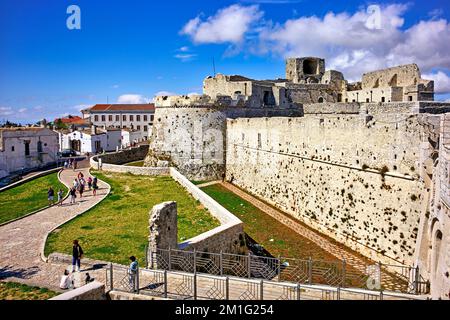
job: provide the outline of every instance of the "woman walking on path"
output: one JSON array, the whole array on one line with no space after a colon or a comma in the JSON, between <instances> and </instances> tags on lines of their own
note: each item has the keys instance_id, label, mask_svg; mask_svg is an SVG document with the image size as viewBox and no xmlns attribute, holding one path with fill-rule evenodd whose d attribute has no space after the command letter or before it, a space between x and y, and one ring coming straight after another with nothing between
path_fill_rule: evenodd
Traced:
<instances>
[{"instance_id":1,"label":"woman walking on path","mask_svg":"<svg viewBox=\"0 0 450 320\"><path fill-rule=\"evenodd\" d=\"M48 192L48 198L49 206L52 206L54 203L54 191L52 187L49 187L47 194Z\"/></svg>"},{"instance_id":2,"label":"woman walking on path","mask_svg":"<svg viewBox=\"0 0 450 320\"><path fill-rule=\"evenodd\" d=\"M89 191L91 191L92 187L92 181L93 183L92 178L93 177L89 177L87 183L88 183Z\"/></svg>"},{"instance_id":3,"label":"woman walking on path","mask_svg":"<svg viewBox=\"0 0 450 320\"><path fill-rule=\"evenodd\" d=\"M94 177L92 185L93 189L93 196L96 196L97 191L98 187L98 181L97 177Z\"/></svg>"},{"instance_id":4,"label":"woman walking on path","mask_svg":"<svg viewBox=\"0 0 450 320\"><path fill-rule=\"evenodd\" d=\"M83 183L80 183L79 188L80 199L81 198L82 198L84 190L84 188L85 188Z\"/></svg>"},{"instance_id":5,"label":"woman walking on path","mask_svg":"<svg viewBox=\"0 0 450 320\"><path fill-rule=\"evenodd\" d=\"M75 204L76 200L75 201L76 197L76 191L75 187L72 187L70 190L70 198L71 196L70 204Z\"/></svg>"},{"instance_id":6,"label":"woman walking on path","mask_svg":"<svg viewBox=\"0 0 450 320\"><path fill-rule=\"evenodd\" d=\"M74 240L73 242L72 267L72 272L75 272L75 267L79 268L78 269L78 271L80 271L80 267L82 255L83 255L83 251L80 245L79 244L78 240Z\"/></svg>"}]
</instances>

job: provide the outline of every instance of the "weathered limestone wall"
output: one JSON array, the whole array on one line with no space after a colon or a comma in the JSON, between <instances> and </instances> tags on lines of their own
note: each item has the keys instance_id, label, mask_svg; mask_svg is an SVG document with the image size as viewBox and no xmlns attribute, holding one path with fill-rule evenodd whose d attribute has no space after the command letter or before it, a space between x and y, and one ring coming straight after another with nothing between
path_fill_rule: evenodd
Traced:
<instances>
[{"instance_id":1,"label":"weathered limestone wall","mask_svg":"<svg viewBox=\"0 0 450 320\"><path fill-rule=\"evenodd\" d=\"M125 164L131 162L143 160L147 154L149 149L149 145L141 145L141 146L123 150L118 152L108 153L102 155L94 156L95 159L101 158L103 163L112 164L119 164L117 165Z\"/></svg>"},{"instance_id":2,"label":"weathered limestone wall","mask_svg":"<svg viewBox=\"0 0 450 320\"><path fill-rule=\"evenodd\" d=\"M412 265L420 217L427 209L427 191L418 176L421 167L422 141L427 144L422 123L427 116L407 113L403 114L379 113L370 116L364 113L360 115L318 114L306 115L302 118L266 118L227 120L227 179L285 211L316 229L376 260L388 263L396 261Z\"/></svg>"},{"instance_id":3,"label":"weathered limestone wall","mask_svg":"<svg viewBox=\"0 0 450 320\"><path fill-rule=\"evenodd\" d=\"M171 174L172 178L182 185L188 192L204 206L208 209L212 216L218 219L222 225L193 238L187 240L179 244L180 249L191 251L195 249L204 252L218 252L222 251L226 253L244 254L247 252L242 221L226 209L205 193L174 168L171 168Z\"/></svg>"},{"instance_id":4,"label":"weathered limestone wall","mask_svg":"<svg viewBox=\"0 0 450 320\"><path fill-rule=\"evenodd\" d=\"M177 227L177 203L172 201L173 202L165 202L154 206L150 212L149 227L149 249L153 251L157 249L162 249L177 248L178 244L177 237L178 228Z\"/></svg>"},{"instance_id":5,"label":"weathered limestone wall","mask_svg":"<svg viewBox=\"0 0 450 320\"><path fill-rule=\"evenodd\" d=\"M105 285L97 281L93 282L76 289L69 291L48 300L102 300L106 300L105 289Z\"/></svg>"},{"instance_id":6,"label":"weathered limestone wall","mask_svg":"<svg viewBox=\"0 0 450 320\"><path fill-rule=\"evenodd\" d=\"M149 152L145 162L148 167L163 167L174 166L190 179L195 180L209 180L220 179L225 170L225 140L226 118L265 116L294 116L301 115L301 109L257 108L259 109L229 107L231 108L188 106L181 107L156 107L155 120L152 133Z\"/></svg>"},{"instance_id":7,"label":"weathered limestone wall","mask_svg":"<svg viewBox=\"0 0 450 320\"><path fill-rule=\"evenodd\" d=\"M146 160L146 165L151 167L176 166L181 172L189 177L201 180L214 179L220 177L224 169L224 154L223 150L224 142L226 117L223 112L209 108L190 107L176 108L167 108L161 107L156 109L154 122L150 145L150 150Z\"/></svg>"}]
</instances>

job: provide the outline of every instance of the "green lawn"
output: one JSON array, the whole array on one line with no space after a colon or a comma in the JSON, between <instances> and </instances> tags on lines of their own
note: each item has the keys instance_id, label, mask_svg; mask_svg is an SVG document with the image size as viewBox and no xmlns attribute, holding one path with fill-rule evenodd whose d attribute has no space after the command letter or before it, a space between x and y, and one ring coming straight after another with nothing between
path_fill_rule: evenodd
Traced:
<instances>
[{"instance_id":1,"label":"green lawn","mask_svg":"<svg viewBox=\"0 0 450 320\"><path fill-rule=\"evenodd\" d=\"M336 257L330 254L309 240L301 236L278 221L265 213L219 184L214 185L202 188L202 190L239 218L244 222L244 231L253 239L267 250L272 256L279 256L306 259L310 257L317 260L336 261Z\"/></svg>"},{"instance_id":2,"label":"green lawn","mask_svg":"<svg viewBox=\"0 0 450 320\"><path fill-rule=\"evenodd\" d=\"M144 160L142 160L140 161L131 162L126 164L124 165L126 166L130 166L143 167L144 165Z\"/></svg>"},{"instance_id":3,"label":"green lawn","mask_svg":"<svg viewBox=\"0 0 450 320\"><path fill-rule=\"evenodd\" d=\"M0 282L0 300L47 300L59 294L59 293L54 292L44 288L35 287L31 287L26 285L10 282Z\"/></svg>"},{"instance_id":4,"label":"green lawn","mask_svg":"<svg viewBox=\"0 0 450 320\"><path fill-rule=\"evenodd\" d=\"M167 201L176 201L178 206L178 235L179 241L185 240L221 225L200 203L189 195L185 189L170 177L159 177L137 176L129 174L107 174L95 173L98 178L109 183L112 188L111 194L97 206L88 212L64 225L61 229L57 230L49 236L45 250L46 254L57 252L71 254L72 240L79 239L86 256L91 258L128 264L128 256L135 255L143 265L145 258L145 248L149 233L149 212L154 205Z\"/></svg>"},{"instance_id":5,"label":"green lawn","mask_svg":"<svg viewBox=\"0 0 450 320\"><path fill-rule=\"evenodd\" d=\"M58 179L57 172L49 175L42 177L36 179L16 187L0 193L0 223L4 223L45 207L48 205L47 194L47 190L51 185L55 191L55 202L57 198L56 194L61 187L66 195L67 189Z\"/></svg>"}]
</instances>

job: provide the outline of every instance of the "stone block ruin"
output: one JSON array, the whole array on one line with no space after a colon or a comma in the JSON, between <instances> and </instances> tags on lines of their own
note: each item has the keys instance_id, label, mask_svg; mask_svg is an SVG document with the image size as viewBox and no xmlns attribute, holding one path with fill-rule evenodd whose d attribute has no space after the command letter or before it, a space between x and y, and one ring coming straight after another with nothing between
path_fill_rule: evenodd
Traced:
<instances>
[{"instance_id":1,"label":"stone block ruin","mask_svg":"<svg viewBox=\"0 0 450 320\"><path fill-rule=\"evenodd\" d=\"M360 82L350 83L339 70L326 70L324 58L306 57L287 59L285 79L256 80L239 75L218 75L206 77L203 84L203 95L157 97L155 118L146 165L151 166L174 166L191 180L208 180L219 179L224 175L235 184L305 223L366 256L384 263L420 266L422 280L430 280L433 297L449 298L450 284L450 191L448 146L450 103L434 102L434 82L423 78L416 63L365 73Z\"/></svg>"}]
</instances>

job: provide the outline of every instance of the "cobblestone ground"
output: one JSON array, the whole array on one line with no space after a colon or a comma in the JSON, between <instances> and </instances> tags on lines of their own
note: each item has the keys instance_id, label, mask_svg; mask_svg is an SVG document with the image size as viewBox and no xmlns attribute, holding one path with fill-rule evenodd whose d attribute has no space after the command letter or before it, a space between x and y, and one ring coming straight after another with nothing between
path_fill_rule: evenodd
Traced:
<instances>
[{"instance_id":1,"label":"cobblestone ground","mask_svg":"<svg viewBox=\"0 0 450 320\"><path fill-rule=\"evenodd\" d=\"M109 192L110 186L99 180L99 189L95 198L90 191L86 191L82 199L77 196L77 204L70 205L70 200L66 199L61 206L54 206L38 213L25 218L0 227L0 280L5 281L12 281L57 290L60 278L67 265L56 265L44 262L41 258L41 253L45 244L45 240L49 232L59 225L83 213L104 199ZM80 171L86 178L89 174L88 169L88 161L79 163L79 169L75 171L71 169L64 170L60 176L61 181L69 187L74 179ZM46 190L42 190L43 197L46 197ZM94 277L96 272L89 271ZM98 275L100 278L104 272Z\"/></svg>"},{"instance_id":2,"label":"cobblestone ground","mask_svg":"<svg viewBox=\"0 0 450 320\"><path fill-rule=\"evenodd\" d=\"M235 186L227 182L223 182L222 185L229 190L267 214L273 217L302 236L310 240L320 247L333 255L340 260L345 260L347 264L352 267L363 275L367 273L367 265L376 265L376 262L371 261L348 249L342 247L331 241L326 237L306 227L300 223L290 218L285 214L264 203L255 197L247 193ZM405 292L409 289L406 281L386 272L381 272L381 282L383 287L388 290ZM366 280L364 276L360 278L362 283ZM359 275L353 275L357 277Z\"/></svg>"}]
</instances>

